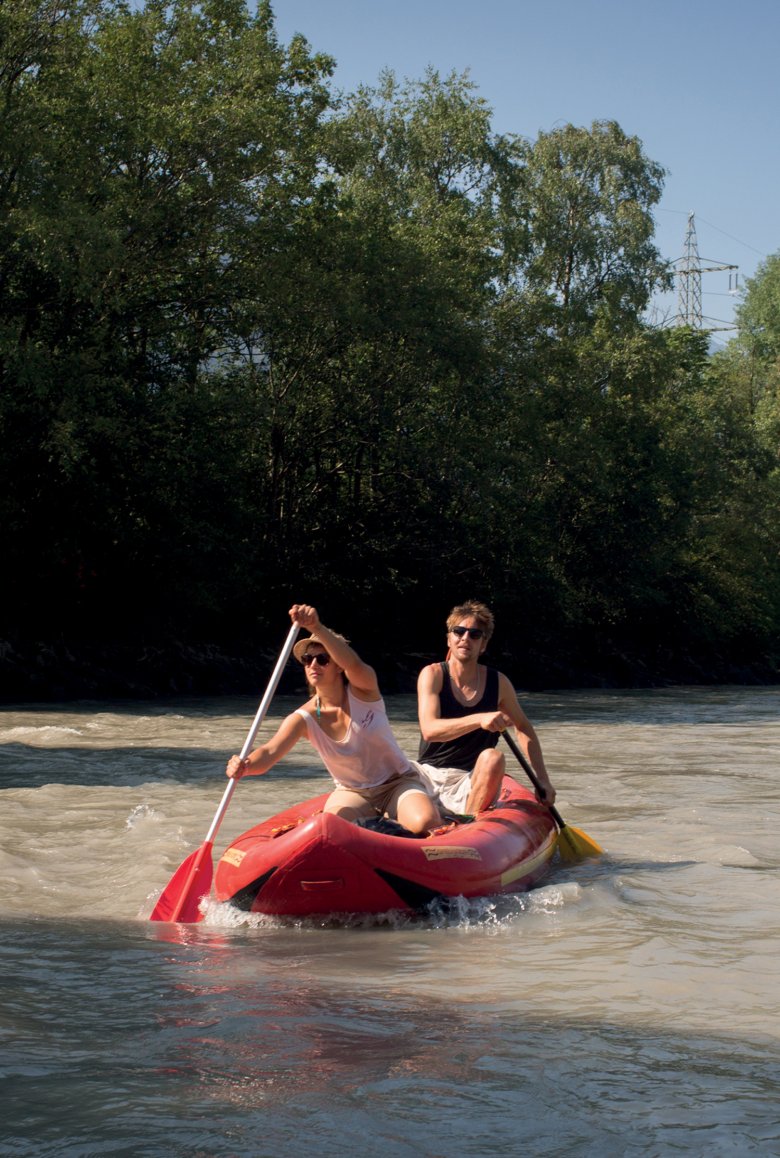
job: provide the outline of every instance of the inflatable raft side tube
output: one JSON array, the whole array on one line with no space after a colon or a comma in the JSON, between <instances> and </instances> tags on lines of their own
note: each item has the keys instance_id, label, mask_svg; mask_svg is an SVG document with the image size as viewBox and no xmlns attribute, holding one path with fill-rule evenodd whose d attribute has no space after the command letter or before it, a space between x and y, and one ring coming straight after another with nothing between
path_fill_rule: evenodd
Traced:
<instances>
[{"instance_id":1,"label":"inflatable raft side tube","mask_svg":"<svg viewBox=\"0 0 780 1158\"><path fill-rule=\"evenodd\" d=\"M418 883L384 870L376 869L376 874L389 885L398 896L404 905L414 910L421 910L440 898L442 894Z\"/></svg>"},{"instance_id":2,"label":"inflatable raft side tube","mask_svg":"<svg viewBox=\"0 0 780 1158\"><path fill-rule=\"evenodd\" d=\"M278 866L274 866L256 879L245 886L241 889L229 899L230 903L242 911L250 912L261 890L270 878L277 870Z\"/></svg>"}]
</instances>

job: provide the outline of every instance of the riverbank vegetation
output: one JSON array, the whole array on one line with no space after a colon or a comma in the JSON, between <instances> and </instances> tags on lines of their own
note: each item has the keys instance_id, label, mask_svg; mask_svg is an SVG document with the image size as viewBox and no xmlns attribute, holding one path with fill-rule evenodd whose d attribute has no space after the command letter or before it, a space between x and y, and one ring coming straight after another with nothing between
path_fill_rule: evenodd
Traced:
<instances>
[{"instance_id":1,"label":"riverbank vegetation","mask_svg":"<svg viewBox=\"0 0 780 1158\"><path fill-rule=\"evenodd\" d=\"M476 596L494 605L499 623L493 654L525 687L776 679L780 606L778 481L780 282L776 257L748 284L734 341L713 356L701 331L650 326L645 308L670 275L654 243L653 211L663 190L664 168L615 122L561 126L532 140L493 132L490 111L466 76L435 74L401 84L390 72L354 94L338 95L331 84L333 62L300 38L280 44L269 4L250 9L240 0L148 0L141 10L115 0L20 0L0 6L0 495L4 548L0 693L6 697L252 689L264 660L284 639L290 602L311 600L377 664L389 690L407 690L420 659L441 653L444 617L454 602Z\"/></svg>"}]
</instances>

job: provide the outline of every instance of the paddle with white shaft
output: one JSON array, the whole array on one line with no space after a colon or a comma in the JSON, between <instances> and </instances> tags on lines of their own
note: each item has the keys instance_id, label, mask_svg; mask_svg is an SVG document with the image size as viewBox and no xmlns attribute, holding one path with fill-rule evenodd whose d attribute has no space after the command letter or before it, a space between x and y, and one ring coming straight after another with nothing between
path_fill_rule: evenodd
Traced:
<instances>
[{"instance_id":1,"label":"paddle with white shaft","mask_svg":"<svg viewBox=\"0 0 780 1158\"><path fill-rule=\"evenodd\" d=\"M204 918L199 903L210 892L213 875L213 865L211 855L213 844L237 783L235 778L231 777L203 844L181 864L162 893L150 916L150 920L189 923L196 923ZM256 734L266 714L299 632L299 625L294 624L291 628L240 754L242 761L248 756L252 748Z\"/></svg>"}]
</instances>

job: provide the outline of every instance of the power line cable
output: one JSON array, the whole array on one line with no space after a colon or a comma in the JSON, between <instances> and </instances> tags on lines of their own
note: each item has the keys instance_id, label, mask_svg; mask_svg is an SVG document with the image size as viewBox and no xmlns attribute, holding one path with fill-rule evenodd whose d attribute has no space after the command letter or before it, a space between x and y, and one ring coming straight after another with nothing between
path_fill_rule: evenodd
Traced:
<instances>
[{"instance_id":1,"label":"power line cable","mask_svg":"<svg viewBox=\"0 0 780 1158\"><path fill-rule=\"evenodd\" d=\"M697 213L696 217L697 221L702 222L718 232L755 253L763 258L767 258L768 254L745 242L703 218ZM659 208L658 212L666 213L688 217L688 211L663 208Z\"/></svg>"}]
</instances>

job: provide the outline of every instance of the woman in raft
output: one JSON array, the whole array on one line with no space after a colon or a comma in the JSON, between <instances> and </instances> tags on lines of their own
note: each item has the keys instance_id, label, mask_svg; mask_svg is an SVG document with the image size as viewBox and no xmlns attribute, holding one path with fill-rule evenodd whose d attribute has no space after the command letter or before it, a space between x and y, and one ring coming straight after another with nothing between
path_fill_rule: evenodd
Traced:
<instances>
[{"instance_id":1,"label":"woman in raft","mask_svg":"<svg viewBox=\"0 0 780 1158\"><path fill-rule=\"evenodd\" d=\"M320 755L336 786L327 799L324 810L352 821L386 815L416 835L424 835L441 824L440 814L424 783L398 745L392 733L374 670L362 661L346 639L323 625L314 606L297 604L290 609L290 620L312 633L296 643L292 653L304 668L311 697L303 706L285 718L274 736L242 761L238 755L229 760L226 771L228 778L264 774L305 735Z\"/></svg>"}]
</instances>

